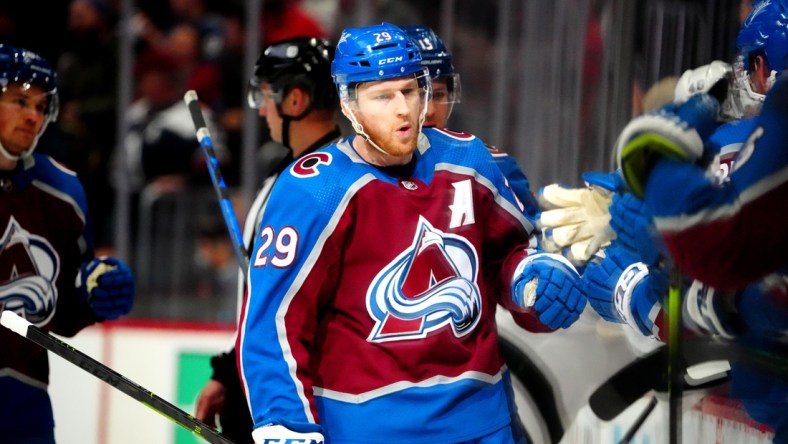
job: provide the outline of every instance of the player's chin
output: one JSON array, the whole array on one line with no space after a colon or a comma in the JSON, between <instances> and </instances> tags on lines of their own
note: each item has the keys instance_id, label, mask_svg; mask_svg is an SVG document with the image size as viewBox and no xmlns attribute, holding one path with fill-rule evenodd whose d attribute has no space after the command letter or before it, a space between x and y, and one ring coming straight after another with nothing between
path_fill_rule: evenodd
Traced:
<instances>
[{"instance_id":1,"label":"player's chin","mask_svg":"<svg viewBox=\"0 0 788 444\"><path fill-rule=\"evenodd\" d=\"M399 157L408 155L412 154L415 150L416 146L416 138L405 140L393 140L386 144L386 146L382 147L387 153L393 156Z\"/></svg>"}]
</instances>

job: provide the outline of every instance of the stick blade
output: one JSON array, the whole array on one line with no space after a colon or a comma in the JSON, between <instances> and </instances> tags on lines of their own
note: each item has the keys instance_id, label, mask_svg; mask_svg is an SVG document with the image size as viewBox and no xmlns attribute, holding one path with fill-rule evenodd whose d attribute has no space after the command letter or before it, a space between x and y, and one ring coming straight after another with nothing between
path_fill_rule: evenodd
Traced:
<instances>
[{"instance_id":1,"label":"stick blade","mask_svg":"<svg viewBox=\"0 0 788 444\"><path fill-rule=\"evenodd\" d=\"M653 388L665 385L665 371L667 363L667 346L662 346L635 360L617 372L593 392L589 399L589 405L596 416L605 421L610 421L616 417Z\"/></svg>"}]
</instances>

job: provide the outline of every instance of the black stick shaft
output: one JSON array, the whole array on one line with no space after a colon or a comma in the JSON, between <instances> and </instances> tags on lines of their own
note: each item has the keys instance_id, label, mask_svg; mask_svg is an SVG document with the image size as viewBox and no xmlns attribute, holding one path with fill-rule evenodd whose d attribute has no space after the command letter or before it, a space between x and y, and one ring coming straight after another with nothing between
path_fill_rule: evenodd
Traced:
<instances>
[{"instance_id":1,"label":"black stick shaft","mask_svg":"<svg viewBox=\"0 0 788 444\"><path fill-rule=\"evenodd\" d=\"M645 409L641 413L630 428L625 434L619 442L619 444L628 444L633 438L647 418L657 405L657 399L655 394L649 401Z\"/></svg>"},{"instance_id":2,"label":"black stick shaft","mask_svg":"<svg viewBox=\"0 0 788 444\"><path fill-rule=\"evenodd\" d=\"M201 147L222 212L239 264L244 273L249 267L249 259L243 241L242 232L230 199L227 192L226 184L221 173L218 160L215 154L211 137L201 110L196 92L190 89L184 96L184 100L190 112L196 131L197 138Z\"/></svg>"},{"instance_id":3,"label":"black stick shaft","mask_svg":"<svg viewBox=\"0 0 788 444\"><path fill-rule=\"evenodd\" d=\"M134 399L144 404L179 425L212 444L232 444L233 442L225 437L208 425L198 420L191 415L87 355L68 344L44 332L13 312L5 310L0 316L0 323L6 327L46 349L54 353L98 378Z\"/></svg>"}]
</instances>

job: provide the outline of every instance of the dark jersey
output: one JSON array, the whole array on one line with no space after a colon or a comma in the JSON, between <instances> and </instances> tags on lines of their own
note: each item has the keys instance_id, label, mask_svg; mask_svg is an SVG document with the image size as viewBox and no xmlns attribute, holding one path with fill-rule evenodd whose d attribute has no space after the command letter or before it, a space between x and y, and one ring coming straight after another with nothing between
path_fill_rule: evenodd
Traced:
<instances>
[{"instance_id":1,"label":"dark jersey","mask_svg":"<svg viewBox=\"0 0 788 444\"><path fill-rule=\"evenodd\" d=\"M35 154L21 160L15 170L0 173L0 280L0 309L14 311L43 330L70 337L97 320L88 305L79 298L75 285L76 276L81 264L95 257L87 220L85 193L75 174L43 154ZM54 425L50 401L46 391L49 373L47 350L7 329L0 329L0 394L0 428L11 443L23 443L51 432Z\"/></svg>"}]
</instances>

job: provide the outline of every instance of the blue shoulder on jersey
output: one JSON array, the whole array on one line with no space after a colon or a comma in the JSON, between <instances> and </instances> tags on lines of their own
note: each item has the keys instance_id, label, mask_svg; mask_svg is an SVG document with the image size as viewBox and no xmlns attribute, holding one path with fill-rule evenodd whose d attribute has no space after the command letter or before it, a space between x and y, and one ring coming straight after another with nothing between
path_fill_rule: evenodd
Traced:
<instances>
[{"instance_id":1,"label":"blue shoulder on jersey","mask_svg":"<svg viewBox=\"0 0 788 444\"><path fill-rule=\"evenodd\" d=\"M710 136L708 143L710 148L714 154L724 154L732 148L736 151L740 150L740 145L744 143L755 128L755 117L751 117L726 123L717 128L714 133Z\"/></svg>"},{"instance_id":2,"label":"blue shoulder on jersey","mask_svg":"<svg viewBox=\"0 0 788 444\"><path fill-rule=\"evenodd\" d=\"M525 212L528 217L532 219L536 219L536 214L539 213L539 206L530 188L529 180L514 158L510 156L502 150L487 146L491 153L496 164L506 178L510 186L525 207Z\"/></svg>"}]
</instances>

